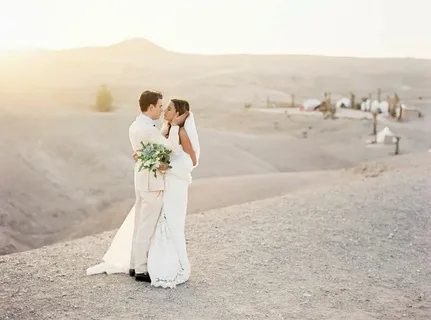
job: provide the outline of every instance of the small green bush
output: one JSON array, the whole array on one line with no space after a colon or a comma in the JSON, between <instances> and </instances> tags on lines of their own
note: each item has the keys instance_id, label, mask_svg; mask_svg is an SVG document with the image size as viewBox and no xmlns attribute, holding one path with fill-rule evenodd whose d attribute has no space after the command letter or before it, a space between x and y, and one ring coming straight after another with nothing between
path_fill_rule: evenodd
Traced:
<instances>
[{"instance_id":1,"label":"small green bush","mask_svg":"<svg viewBox=\"0 0 431 320\"><path fill-rule=\"evenodd\" d=\"M97 93L96 100L95 109L100 112L108 112L113 110L113 106L112 104L113 100L111 92L107 86L103 84L104 85L101 85Z\"/></svg>"}]
</instances>

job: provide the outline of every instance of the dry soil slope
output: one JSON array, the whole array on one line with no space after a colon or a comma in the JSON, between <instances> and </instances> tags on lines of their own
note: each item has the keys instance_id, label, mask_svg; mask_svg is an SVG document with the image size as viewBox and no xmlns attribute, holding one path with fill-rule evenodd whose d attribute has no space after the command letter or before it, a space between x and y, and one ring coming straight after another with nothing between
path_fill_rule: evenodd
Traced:
<instances>
[{"instance_id":1,"label":"dry soil slope","mask_svg":"<svg viewBox=\"0 0 431 320\"><path fill-rule=\"evenodd\" d=\"M316 189L338 183L342 181L348 181L359 177L357 174L343 170L334 170L330 171L294 172L223 177L219 178L205 178L197 180L192 184L190 188L188 208L188 214L199 214L204 213L210 210L264 199L278 196L300 192L306 189ZM118 228L125 218L133 204L133 199L128 199L114 204L107 208L91 215L78 224L62 234L62 240L78 238Z\"/></svg>"},{"instance_id":2,"label":"dry soil slope","mask_svg":"<svg viewBox=\"0 0 431 320\"><path fill-rule=\"evenodd\" d=\"M38 246L55 241L60 233L72 225L82 221L92 213L102 210L114 203L133 197L133 169L127 131L134 116L98 115L82 115L54 116L44 115L28 117L6 115L0 119L0 147L2 151L0 159L0 225L14 235L15 242L23 242L17 248ZM203 158L202 167L195 174L196 178L237 174L255 174L279 171L262 159L237 149L229 143L218 142L217 136L213 139L202 130L201 137ZM12 243L6 252L15 251ZM216 148L221 152L210 152ZM9 246L4 242L0 247Z\"/></svg>"},{"instance_id":3,"label":"dry soil slope","mask_svg":"<svg viewBox=\"0 0 431 320\"><path fill-rule=\"evenodd\" d=\"M76 235L83 236L117 227L133 202L132 170L127 130L134 115L114 114L72 114L68 115L44 114L27 116L5 115L0 118L1 150L0 165L0 225L2 229L0 243L1 253L7 253L37 247ZM368 136L363 134L369 131L369 124L358 122L325 122L320 119L308 130L308 122L292 122L291 118L280 121L281 130L275 130L270 126L272 122L264 117L257 122L246 114L232 114L231 118L224 117L212 121L204 120L205 125L200 129L202 149L201 165L194 173L196 184L192 186L191 199L192 211L212 209L218 203L222 206L278 195L292 190L292 180L301 181L300 176L276 175L280 172L296 172L335 169L354 166L364 160L387 155L388 149L372 150L366 147L363 142ZM252 133L226 131L221 127L217 130L207 128L220 121L229 129L236 125L237 129ZM225 180L207 180L216 177L231 177L233 181ZM301 138L304 128L309 131L309 139ZM95 223L80 228L89 219ZM216 195L218 190L225 190L221 197ZM193 193L199 188L205 192ZM271 174L267 178L256 176ZM310 180L322 179L319 175ZM252 127L240 126L251 123Z\"/></svg>"},{"instance_id":4,"label":"dry soil slope","mask_svg":"<svg viewBox=\"0 0 431 320\"><path fill-rule=\"evenodd\" d=\"M100 260L114 233L110 232L103 234L22 253L0 257L0 281L5 289L1 292L0 307L4 319L109 319L146 317L152 319L332 319L429 319L431 315L429 255L431 248L430 220L431 164L428 153L373 164L387 168L374 178L366 178L330 187L216 210L205 214L189 216L187 222L188 249L193 271L190 281L174 290L154 289L145 284L137 283L126 275L85 277L85 269ZM363 166L354 172L363 176Z\"/></svg>"}]
</instances>

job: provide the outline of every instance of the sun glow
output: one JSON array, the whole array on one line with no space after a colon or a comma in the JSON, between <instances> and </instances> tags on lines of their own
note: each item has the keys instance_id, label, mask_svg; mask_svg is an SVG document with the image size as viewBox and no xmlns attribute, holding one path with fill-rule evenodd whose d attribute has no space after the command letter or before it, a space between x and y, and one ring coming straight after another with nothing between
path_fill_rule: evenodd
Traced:
<instances>
[{"instance_id":1,"label":"sun glow","mask_svg":"<svg viewBox=\"0 0 431 320\"><path fill-rule=\"evenodd\" d=\"M265 1L231 0L208 1L194 0L122 0L87 0L0 0L0 50L30 48L62 49L86 46L105 46L135 37L145 38L169 50L191 53L250 53L261 54L295 53L346 56L407 56L431 58L431 44L425 41L424 31L431 29L431 21L427 16L427 0L324 0L269 0ZM414 14L406 15L410 8L414 8Z\"/></svg>"}]
</instances>

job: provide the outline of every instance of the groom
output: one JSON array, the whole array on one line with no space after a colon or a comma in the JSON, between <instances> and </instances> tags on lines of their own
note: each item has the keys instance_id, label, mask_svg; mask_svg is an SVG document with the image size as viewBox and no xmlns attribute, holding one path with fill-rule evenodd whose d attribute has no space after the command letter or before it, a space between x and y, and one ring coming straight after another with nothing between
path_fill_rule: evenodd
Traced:
<instances>
[{"instance_id":1,"label":"groom","mask_svg":"<svg viewBox=\"0 0 431 320\"><path fill-rule=\"evenodd\" d=\"M147 267L147 257L151 238L155 231L156 225L162 208L162 204L164 185L164 178L161 172L167 170L166 165L159 168L160 173L156 177L148 170L138 171L139 163L135 163L134 180L136 198L135 209L135 216L129 274L139 281L151 282ZM179 126L183 124L188 114L184 114L180 116L176 115L174 117L168 138L165 138L156 127L154 121L160 118L163 110L162 105L163 95L159 92L150 90L146 90L140 95L139 104L141 113L131 125L129 129L129 137L134 152L141 148L141 140L144 144L149 143L160 144L171 150L175 153L178 149L179 145Z\"/></svg>"}]
</instances>

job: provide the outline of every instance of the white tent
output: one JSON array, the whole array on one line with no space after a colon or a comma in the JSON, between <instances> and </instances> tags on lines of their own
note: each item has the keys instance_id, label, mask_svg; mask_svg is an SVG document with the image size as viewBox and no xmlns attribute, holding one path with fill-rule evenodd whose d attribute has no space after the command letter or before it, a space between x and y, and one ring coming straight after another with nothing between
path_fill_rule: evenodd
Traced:
<instances>
[{"instance_id":1,"label":"white tent","mask_svg":"<svg viewBox=\"0 0 431 320\"><path fill-rule=\"evenodd\" d=\"M302 106L303 106L303 110L307 111L311 111L315 108L321 104L321 101L317 99L309 99L305 101L304 102Z\"/></svg>"},{"instance_id":2,"label":"white tent","mask_svg":"<svg viewBox=\"0 0 431 320\"><path fill-rule=\"evenodd\" d=\"M376 100L374 100L371 104L370 111L374 113L374 112L378 112L380 107L380 103Z\"/></svg>"},{"instance_id":3,"label":"white tent","mask_svg":"<svg viewBox=\"0 0 431 320\"><path fill-rule=\"evenodd\" d=\"M385 127L384 129L377 133L376 140L377 143L389 144L393 144L395 141L395 137L394 133L392 133L388 127Z\"/></svg>"},{"instance_id":4,"label":"white tent","mask_svg":"<svg viewBox=\"0 0 431 320\"><path fill-rule=\"evenodd\" d=\"M342 105L347 108L351 108L351 100L348 98L343 98L339 100L338 100L336 104L336 108L341 108Z\"/></svg>"},{"instance_id":5,"label":"white tent","mask_svg":"<svg viewBox=\"0 0 431 320\"><path fill-rule=\"evenodd\" d=\"M370 111L371 107L371 100L369 99L367 100L366 101L361 103L361 111Z\"/></svg>"},{"instance_id":6,"label":"white tent","mask_svg":"<svg viewBox=\"0 0 431 320\"><path fill-rule=\"evenodd\" d=\"M380 110L383 115L387 116L389 113L389 103L386 101L382 101L380 104Z\"/></svg>"}]
</instances>

